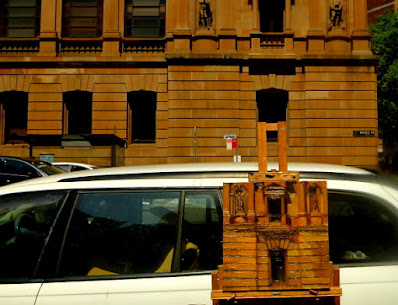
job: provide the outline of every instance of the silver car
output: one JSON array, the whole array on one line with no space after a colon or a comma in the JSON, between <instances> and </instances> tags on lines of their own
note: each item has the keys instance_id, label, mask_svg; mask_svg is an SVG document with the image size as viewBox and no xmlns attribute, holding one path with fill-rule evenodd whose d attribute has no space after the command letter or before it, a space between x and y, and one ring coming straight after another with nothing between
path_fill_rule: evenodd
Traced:
<instances>
[{"instance_id":1,"label":"silver car","mask_svg":"<svg viewBox=\"0 0 398 305\"><path fill-rule=\"evenodd\" d=\"M0 271L0 304L36 305L63 304L159 304L166 305L211 304L211 273L222 261L222 200L221 191L224 182L248 182L248 172L257 172L257 163L213 163L209 164L178 164L111 168L77 172L30 180L0 188L0 259L4 262ZM341 268L342 305L395 305L398 299L398 189L395 181L385 180L375 173L361 169L336 165L290 163L289 170L299 171L301 180L326 180L328 188L330 251L331 260ZM269 170L277 165L270 163Z\"/></svg>"}]
</instances>

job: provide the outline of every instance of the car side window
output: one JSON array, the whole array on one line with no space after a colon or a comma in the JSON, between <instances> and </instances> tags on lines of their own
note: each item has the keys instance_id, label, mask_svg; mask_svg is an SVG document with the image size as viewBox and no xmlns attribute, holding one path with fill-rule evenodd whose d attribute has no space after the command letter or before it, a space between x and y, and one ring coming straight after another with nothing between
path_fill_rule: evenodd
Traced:
<instances>
[{"instance_id":1,"label":"car side window","mask_svg":"<svg viewBox=\"0 0 398 305\"><path fill-rule=\"evenodd\" d=\"M94 192L78 194L75 208L70 223L65 242L59 270L59 277L122 275L154 273L166 273L172 271L172 263L177 242L178 220L181 192L175 191L158 191L128 192Z\"/></svg>"},{"instance_id":2,"label":"car side window","mask_svg":"<svg viewBox=\"0 0 398 305\"><path fill-rule=\"evenodd\" d=\"M6 160L4 164L4 168L5 172L14 174L23 175L30 178L34 178L39 176L38 172L31 166L22 162L17 161L13 160Z\"/></svg>"},{"instance_id":3,"label":"car side window","mask_svg":"<svg viewBox=\"0 0 398 305\"><path fill-rule=\"evenodd\" d=\"M33 193L26 193L6 195L0 197L0 257L3 263L0 269L0 280L3 281L19 279L28 279L34 277L34 273L44 246L48 238L57 215L66 197L66 192L37 192Z\"/></svg>"},{"instance_id":4,"label":"car side window","mask_svg":"<svg viewBox=\"0 0 398 305\"><path fill-rule=\"evenodd\" d=\"M367 196L355 193L346 193L329 191L329 222L330 250L331 260L335 263L347 263L352 264L386 262L398 262L398 230L397 213L392 206L380 199Z\"/></svg>"},{"instance_id":5,"label":"car side window","mask_svg":"<svg viewBox=\"0 0 398 305\"><path fill-rule=\"evenodd\" d=\"M87 169L81 166L73 165L72 164L71 169L70 171L72 172L79 171Z\"/></svg>"},{"instance_id":6,"label":"car side window","mask_svg":"<svg viewBox=\"0 0 398 305\"><path fill-rule=\"evenodd\" d=\"M203 191L187 191L185 195L184 216L183 220L182 233L181 260L181 271L204 270L215 270L222 262L222 209L220 203L218 190L205 190Z\"/></svg>"}]
</instances>

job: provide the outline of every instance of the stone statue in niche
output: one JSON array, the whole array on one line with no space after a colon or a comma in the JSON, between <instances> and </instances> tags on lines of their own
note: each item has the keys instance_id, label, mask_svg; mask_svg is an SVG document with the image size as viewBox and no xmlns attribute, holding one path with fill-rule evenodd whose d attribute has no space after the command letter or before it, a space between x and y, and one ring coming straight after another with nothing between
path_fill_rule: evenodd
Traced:
<instances>
[{"instance_id":1,"label":"stone statue in niche","mask_svg":"<svg viewBox=\"0 0 398 305\"><path fill-rule=\"evenodd\" d=\"M212 16L212 12L210 8L210 4L209 0L199 0L199 27L201 28L205 28L209 29L212 25L213 20Z\"/></svg>"},{"instance_id":2,"label":"stone statue in niche","mask_svg":"<svg viewBox=\"0 0 398 305\"><path fill-rule=\"evenodd\" d=\"M247 215L247 206L248 194L248 190L245 186L241 185L235 185L231 192L232 202L233 203L231 211L232 211L232 215L235 217L246 217Z\"/></svg>"},{"instance_id":3,"label":"stone statue in niche","mask_svg":"<svg viewBox=\"0 0 398 305\"><path fill-rule=\"evenodd\" d=\"M309 202L310 212L320 212L320 210L319 203L322 191L320 187L318 185L314 184L313 184L309 187L308 192Z\"/></svg>"},{"instance_id":4,"label":"stone statue in niche","mask_svg":"<svg viewBox=\"0 0 398 305\"><path fill-rule=\"evenodd\" d=\"M342 23L343 4L343 0L330 0L330 11L329 13L330 17L329 32L333 29L345 29L345 27Z\"/></svg>"}]
</instances>

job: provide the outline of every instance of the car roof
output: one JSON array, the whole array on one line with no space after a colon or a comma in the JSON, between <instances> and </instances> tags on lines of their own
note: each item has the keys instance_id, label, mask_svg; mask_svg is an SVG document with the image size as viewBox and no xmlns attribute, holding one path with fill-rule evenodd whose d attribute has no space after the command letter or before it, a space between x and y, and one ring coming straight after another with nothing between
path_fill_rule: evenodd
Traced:
<instances>
[{"instance_id":1,"label":"car roof","mask_svg":"<svg viewBox=\"0 0 398 305\"><path fill-rule=\"evenodd\" d=\"M258 163L254 162L243 162L241 163L190 163L168 164L130 166L105 168L101 168L88 171L81 171L55 175L41 178L27 180L22 182L15 183L2 187L3 191L5 187L9 188L49 183L87 181L137 179L159 179L182 178L191 179L207 177L218 178L235 176L244 177L250 172L258 172ZM310 177L322 179L336 179L366 181L375 175L367 170L353 167L339 165L316 163L295 163L293 162L288 164L288 171L299 171L301 176L306 174L310 179ZM274 162L268 162L268 170L278 170L278 164Z\"/></svg>"},{"instance_id":2,"label":"car roof","mask_svg":"<svg viewBox=\"0 0 398 305\"><path fill-rule=\"evenodd\" d=\"M59 161L61 162L52 162L53 165L64 165L79 166L87 168L97 168L97 166L90 164L74 162L63 162Z\"/></svg>"},{"instance_id":3,"label":"car roof","mask_svg":"<svg viewBox=\"0 0 398 305\"><path fill-rule=\"evenodd\" d=\"M30 162L32 162L43 161L38 158L32 157L23 157L7 156L0 156L0 159L5 159L20 160ZM45 162L44 160L43 162Z\"/></svg>"}]
</instances>

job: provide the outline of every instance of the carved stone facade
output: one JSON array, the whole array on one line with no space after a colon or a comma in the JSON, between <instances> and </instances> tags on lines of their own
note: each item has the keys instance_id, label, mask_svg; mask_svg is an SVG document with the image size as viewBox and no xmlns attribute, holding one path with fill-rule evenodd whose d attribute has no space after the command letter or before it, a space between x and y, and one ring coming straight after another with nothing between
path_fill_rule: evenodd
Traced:
<instances>
[{"instance_id":1,"label":"carved stone facade","mask_svg":"<svg viewBox=\"0 0 398 305\"><path fill-rule=\"evenodd\" d=\"M0 155L28 156L53 155L56 161L78 161L102 166L164 163L232 161L236 152L226 150L223 134L236 134L243 162L257 160L256 125L258 121L287 121L289 161L322 162L377 167L377 112L375 58L370 51L366 0L334 0L342 4L332 9L329 0L292 0L270 2L266 7L261 0L163 0L147 2L148 7L136 6L132 0L98 0L96 8L98 15L97 26L92 33L103 33L94 37L68 37L83 35L85 31L75 29L64 13L66 1L42 0L39 11L40 24L39 35L28 38L14 37L5 30L0 41ZM68 138L68 115L74 111L65 105L65 92L87 92L91 102L90 133L102 139L104 134L114 139L109 142L92 142L87 146L64 146L53 140L41 141L45 135L49 139ZM15 91L27 93L27 113L27 123L23 126L11 126L4 123L10 115L8 101ZM155 95L155 107L145 109L147 93ZM276 148L269 142L269 156L276 156ZM118 153L111 149L116 136ZM136 128L144 130L137 135Z\"/></svg>"}]
</instances>

